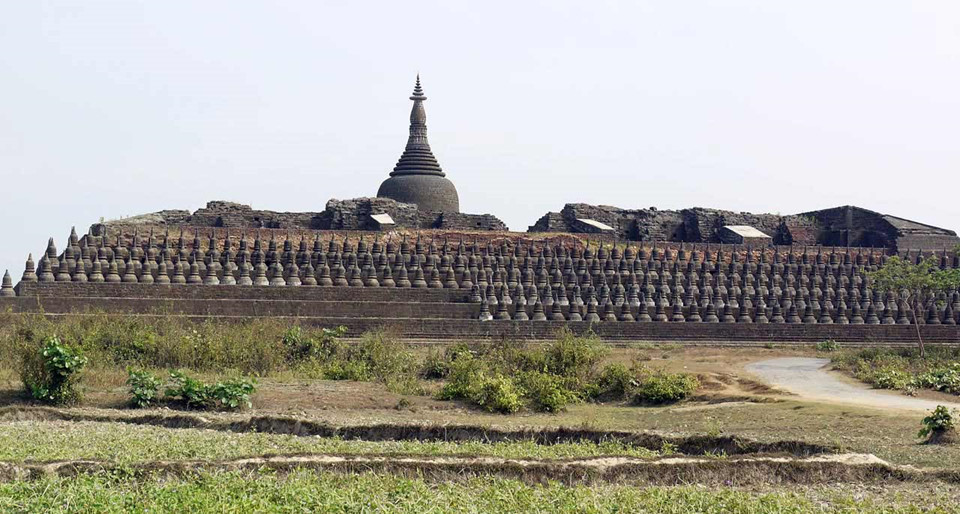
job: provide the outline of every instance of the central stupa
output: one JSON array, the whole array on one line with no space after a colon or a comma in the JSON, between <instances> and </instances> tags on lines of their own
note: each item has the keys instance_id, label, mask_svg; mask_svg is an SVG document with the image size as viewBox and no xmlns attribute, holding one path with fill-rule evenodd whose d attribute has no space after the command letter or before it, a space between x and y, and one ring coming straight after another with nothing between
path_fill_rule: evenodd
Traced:
<instances>
[{"instance_id":1,"label":"central stupa","mask_svg":"<svg viewBox=\"0 0 960 514\"><path fill-rule=\"evenodd\" d=\"M456 189L452 182L446 178L430 147L427 136L426 117L423 103L427 98L423 93L418 74L413 94L410 98L414 103L410 117L409 137L404 151L389 178L382 183L376 196L393 199L399 202L416 204L421 211L459 213L459 201Z\"/></svg>"}]
</instances>

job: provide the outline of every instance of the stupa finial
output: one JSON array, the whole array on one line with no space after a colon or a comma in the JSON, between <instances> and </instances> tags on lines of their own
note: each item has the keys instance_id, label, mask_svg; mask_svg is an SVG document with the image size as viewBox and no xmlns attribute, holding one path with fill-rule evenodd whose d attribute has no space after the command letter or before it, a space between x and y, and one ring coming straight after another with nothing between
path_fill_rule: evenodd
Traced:
<instances>
[{"instance_id":1,"label":"stupa finial","mask_svg":"<svg viewBox=\"0 0 960 514\"><path fill-rule=\"evenodd\" d=\"M421 101L427 99L423 92L420 81L419 73L417 73L414 91L410 99L415 101L419 100Z\"/></svg>"}]
</instances>

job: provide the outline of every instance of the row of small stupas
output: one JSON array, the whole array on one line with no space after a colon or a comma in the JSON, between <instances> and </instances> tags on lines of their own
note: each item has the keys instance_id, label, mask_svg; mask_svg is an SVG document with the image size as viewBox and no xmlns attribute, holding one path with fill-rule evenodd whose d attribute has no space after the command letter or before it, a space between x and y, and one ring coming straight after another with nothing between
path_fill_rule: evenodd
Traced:
<instances>
[{"instance_id":1,"label":"row of small stupas","mask_svg":"<svg viewBox=\"0 0 960 514\"><path fill-rule=\"evenodd\" d=\"M87 235L79 238L73 231L64 250L59 253L52 238L37 264L29 257L21 280L25 282L87 282L214 286L383 287L453 289L469 291L471 300L481 304L480 318L579 320L908 324L955 324L960 310L960 291L927 300L918 320L898 292L873 289L865 273L881 267L889 257L875 250L826 248L756 249L742 246L675 248L602 246L524 242L507 239L485 244L452 241L364 238L323 241L319 234L313 237L271 239L218 237L213 233L208 239L148 235L113 240ZM917 252L904 256L912 260L933 257L942 268L960 268L960 256ZM13 293L9 275L4 277L4 295Z\"/></svg>"}]
</instances>

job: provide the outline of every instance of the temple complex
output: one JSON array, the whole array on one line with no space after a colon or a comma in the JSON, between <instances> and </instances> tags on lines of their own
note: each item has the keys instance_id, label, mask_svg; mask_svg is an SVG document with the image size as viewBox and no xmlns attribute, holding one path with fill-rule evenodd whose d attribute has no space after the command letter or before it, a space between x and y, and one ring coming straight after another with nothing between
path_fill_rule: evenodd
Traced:
<instances>
[{"instance_id":1,"label":"temple complex","mask_svg":"<svg viewBox=\"0 0 960 514\"><path fill-rule=\"evenodd\" d=\"M354 331L387 326L408 337L449 339L462 337L545 338L562 326L577 332L593 330L605 338L628 340L670 339L737 342L834 340L858 343L913 341L919 329L929 341L955 342L960 335L960 290L927 299L919 313L909 307L900 292L873 288L868 275L895 254L913 261L932 257L942 269L960 268L956 232L852 206L787 215L757 214L696 207L680 210L630 209L574 203L540 217L525 233L511 232L495 215L459 213L459 193L438 164L427 139L423 89L417 77L406 148L375 197L329 200L321 212L262 211L240 203L213 201L197 211L169 210L93 224L82 237L73 229L60 250L52 237L43 251L28 256L18 283L6 272L0 285L0 309L13 312L40 312L50 316L80 316L96 311L126 315L172 314L194 318L288 317L309 325L344 325Z\"/></svg>"}]
</instances>

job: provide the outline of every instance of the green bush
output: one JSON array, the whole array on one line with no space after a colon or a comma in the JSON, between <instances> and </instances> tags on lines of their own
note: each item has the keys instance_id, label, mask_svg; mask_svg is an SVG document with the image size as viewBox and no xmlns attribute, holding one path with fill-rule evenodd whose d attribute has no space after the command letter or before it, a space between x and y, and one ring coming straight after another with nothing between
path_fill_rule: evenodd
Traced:
<instances>
[{"instance_id":1,"label":"green bush","mask_svg":"<svg viewBox=\"0 0 960 514\"><path fill-rule=\"evenodd\" d=\"M179 398L188 408L236 410L245 406L251 407L250 396L256 391L256 382L250 379L237 378L211 384L204 383L187 375L181 371L172 371L170 375L171 385L165 390L165 395L175 399Z\"/></svg>"},{"instance_id":2,"label":"green bush","mask_svg":"<svg viewBox=\"0 0 960 514\"><path fill-rule=\"evenodd\" d=\"M25 389L36 400L56 405L76 404L81 400L81 393L78 382L82 371L88 361L79 348L64 343L56 336L46 337L42 347L38 349L29 349L22 355L21 368L21 379Z\"/></svg>"},{"instance_id":3,"label":"green bush","mask_svg":"<svg viewBox=\"0 0 960 514\"><path fill-rule=\"evenodd\" d=\"M937 390L960 395L960 347L943 347L935 346L928 348L925 358L920 358L917 349L905 348L891 349L879 348L840 352L832 358L835 368L850 373L858 379L880 388L907 390L922 388Z\"/></svg>"},{"instance_id":4,"label":"green bush","mask_svg":"<svg viewBox=\"0 0 960 514\"><path fill-rule=\"evenodd\" d=\"M840 347L836 341L832 340L826 340L820 342L815 345L816 351L827 352L832 352L838 350Z\"/></svg>"},{"instance_id":5,"label":"green bush","mask_svg":"<svg viewBox=\"0 0 960 514\"><path fill-rule=\"evenodd\" d=\"M485 370L482 361L471 354L467 353L450 362L447 381L436 395L439 400L470 400L474 395L474 387L483 379Z\"/></svg>"},{"instance_id":6,"label":"green bush","mask_svg":"<svg viewBox=\"0 0 960 514\"><path fill-rule=\"evenodd\" d=\"M331 380L370 381L372 378L369 368L365 362L354 360L346 360L338 357L323 365L323 371L322 375L324 379Z\"/></svg>"},{"instance_id":7,"label":"green bush","mask_svg":"<svg viewBox=\"0 0 960 514\"><path fill-rule=\"evenodd\" d=\"M508 413L517 412L523 405L521 395L513 381L499 374L493 377L482 377L474 389L470 399L479 406L491 412Z\"/></svg>"},{"instance_id":8,"label":"green bush","mask_svg":"<svg viewBox=\"0 0 960 514\"><path fill-rule=\"evenodd\" d=\"M543 353L543 367L541 371L576 380L581 384L586 383L598 364L608 352L607 348L597 336L591 333L580 338L567 330L560 333L555 341L546 347Z\"/></svg>"},{"instance_id":9,"label":"green bush","mask_svg":"<svg viewBox=\"0 0 960 514\"><path fill-rule=\"evenodd\" d=\"M522 388L524 397L530 400L533 406L537 410L549 412L558 412L564 409L567 404L579 401L581 397L577 393L566 388L562 377L552 374L535 371L529 371L518 374L518 381Z\"/></svg>"},{"instance_id":10,"label":"green bush","mask_svg":"<svg viewBox=\"0 0 960 514\"><path fill-rule=\"evenodd\" d=\"M670 373L662 371L657 371L643 378L636 389L635 399L636 403L645 404L660 404L676 402L684 399L696 391L700 384L697 378L685 373Z\"/></svg>"},{"instance_id":11,"label":"green bush","mask_svg":"<svg viewBox=\"0 0 960 514\"><path fill-rule=\"evenodd\" d=\"M931 414L922 419L923 428L919 431L918 436L922 438L927 436L941 434L953 428L954 426L954 420L952 415L947 407L942 405L938 405Z\"/></svg>"},{"instance_id":12,"label":"green bush","mask_svg":"<svg viewBox=\"0 0 960 514\"><path fill-rule=\"evenodd\" d=\"M593 396L599 399L621 400L626 398L638 384L635 373L622 364L616 363L607 366L602 370L596 384Z\"/></svg>"},{"instance_id":13,"label":"green bush","mask_svg":"<svg viewBox=\"0 0 960 514\"><path fill-rule=\"evenodd\" d=\"M146 407L160 399L159 398L160 389L163 385L162 379L146 371L129 369L127 383L130 388L130 393L132 397L132 403L138 407Z\"/></svg>"},{"instance_id":14,"label":"green bush","mask_svg":"<svg viewBox=\"0 0 960 514\"><path fill-rule=\"evenodd\" d=\"M165 395L174 399L178 398L183 401L188 408L195 408L206 409L212 406L210 395L210 387L200 381L189 376L178 370L170 372L169 378L172 384L165 391Z\"/></svg>"},{"instance_id":15,"label":"green bush","mask_svg":"<svg viewBox=\"0 0 960 514\"><path fill-rule=\"evenodd\" d=\"M233 410L245 407L250 409L252 405L250 397L256 390L256 386L253 380L241 378L233 378L215 384L211 387L210 396L215 400L217 407L224 409Z\"/></svg>"},{"instance_id":16,"label":"green bush","mask_svg":"<svg viewBox=\"0 0 960 514\"><path fill-rule=\"evenodd\" d=\"M509 378L500 373L490 372L487 364L469 353L464 353L450 363L450 371L447 381L437 394L436 398L442 400L462 400L480 407L491 412L510 413L518 411L523 405L522 395L523 391Z\"/></svg>"},{"instance_id":17,"label":"green bush","mask_svg":"<svg viewBox=\"0 0 960 514\"><path fill-rule=\"evenodd\" d=\"M444 378L448 376L450 369L449 360L446 355L434 349L430 349L422 364L419 375L423 378L429 380L435 380Z\"/></svg>"},{"instance_id":18,"label":"green bush","mask_svg":"<svg viewBox=\"0 0 960 514\"><path fill-rule=\"evenodd\" d=\"M286 351L286 357L289 362L297 362L309 359L317 359L324 360L329 359L343 352L343 346L340 340L347 332L347 327L339 326L334 329L322 328L316 337L304 332L300 326L293 326L283 334L282 343Z\"/></svg>"},{"instance_id":19,"label":"green bush","mask_svg":"<svg viewBox=\"0 0 960 514\"><path fill-rule=\"evenodd\" d=\"M885 367L873 371L872 375L869 382L876 387L882 389L888 389L899 390L906 389L911 383L911 378L909 374L903 371L890 367Z\"/></svg>"},{"instance_id":20,"label":"green bush","mask_svg":"<svg viewBox=\"0 0 960 514\"><path fill-rule=\"evenodd\" d=\"M918 387L923 387L955 394L960 394L960 362L954 362L944 367L937 368L917 376L913 383Z\"/></svg>"},{"instance_id":21,"label":"green bush","mask_svg":"<svg viewBox=\"0 0 960 514\"><path fill-rule=\"evenodd\" d=\"M351 345L342 343L338 339L346 331L341 327L335 330L323 330L319 339L314 340L305 337L299 327L293 327L284 336L284 345L293 349L292 354L302 359L297 368L310 375L332 380L377 381L391 386L401 384L403 389L410 390L411 382L415 381L418 370L418 365L414 357L405 346L389 333L384 331L367 332L363 334L359 343Z\"/></svg>"}]
</instances>

